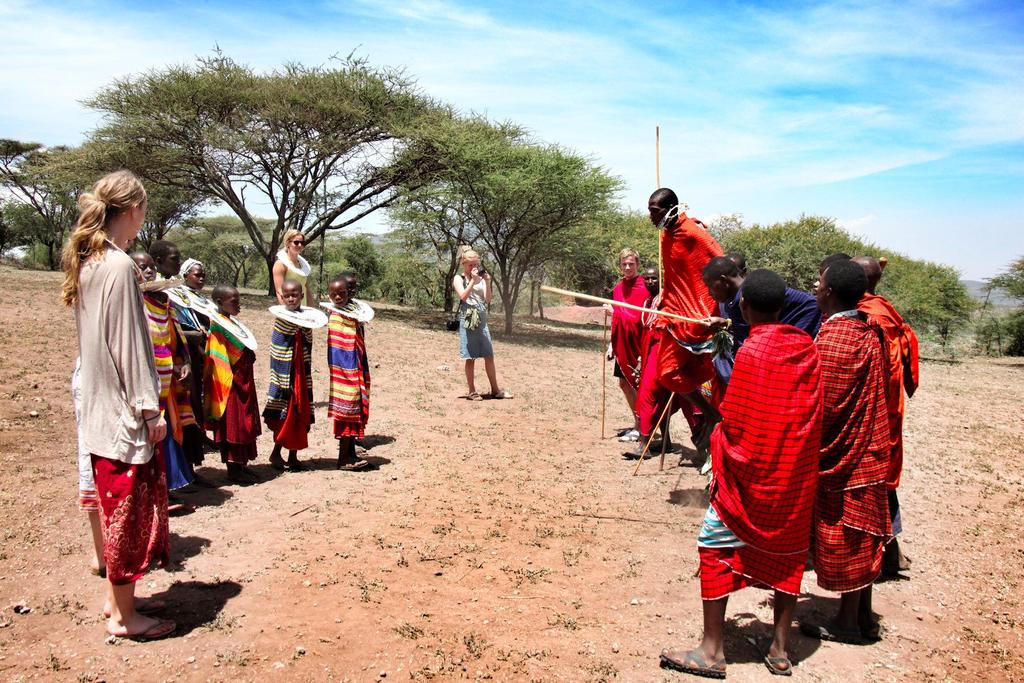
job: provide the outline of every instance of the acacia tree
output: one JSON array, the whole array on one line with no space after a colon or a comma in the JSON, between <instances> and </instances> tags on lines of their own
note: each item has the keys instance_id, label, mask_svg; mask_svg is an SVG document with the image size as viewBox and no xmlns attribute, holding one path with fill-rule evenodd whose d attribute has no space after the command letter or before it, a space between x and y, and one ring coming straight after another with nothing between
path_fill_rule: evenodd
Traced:
<instances>
[{"instance_id":1,"label":"acacia tree","mask_svg":"<svg viewBox=\"0 0 1024 683\"><path fill-rule=\"evenodd\" d=\"M452 281L459 268L459 246L475 242L477 233L473 225L468 223L465 197L456 192L451 184L438 182L408 196L391 209L389 213L398 226L392 233L410 252L430 251L436 258L436 276L443 294L443 304L446 311L451 310L454 300Z\"/></svg>"},{"instance_id":2,"label":"acacia tree","mask_svg":"<svg viewBox=\"0 0 1024 683\"><path fill-rule=\"evenodd\" d=\"M133 145L156 163L139 171L150 179L223 202L240 220L270 272L286 229L302 229L310 242L329 230L339 230L396 201L398 186L415 187L431 174L433 154L418 133L437 119L444 120L450 113L421 94L401 71L373 68L364 61L349 57L328 68L290 64L268 74L258 73L218 53L191 66L173 67L114 82L87 102L107 117L92 138L105 144ZM263 233L254 214L253 203L270 207L275 217L271 232Z\"/></svg>"},{"instance_id":3,"label":"acacia tree","mask_svg":"<svg viewBox=\"0 0 1024 683\"><path fill-rule=\"evenodd\" d=\"M449 204L470 227L476 239L493 262L491 273L503 303L506 333L512 333L514 312L526 273L553 258L550 243L558 234L582 223L606 208L622 183L585 158L552 145L539 145L530 140L520 128L510 124L494 124L477 117L434 127L430 132L436 136L430 143L438 152L438 159L443 168L440 178L431 187L431 191L445 193L463 200L460 204Z\"/></svg>"},{"instance_id":4,"label":"acacia tree","mask_svg":"<svg viewBox=\"0 0 1024 683\"><path fill-rule=\"evenodd\" d=\"M7 139L0 139L0 186L4 187L16 201L30 207L39 219L27 223L32 228L23 235L46 248L48 269L55 270L59 268L60 250L64 238L77 216L77 188L56 170L69 152L67 147L47 148L38 143L28 143Z\"/></svg>"}]
</instances>

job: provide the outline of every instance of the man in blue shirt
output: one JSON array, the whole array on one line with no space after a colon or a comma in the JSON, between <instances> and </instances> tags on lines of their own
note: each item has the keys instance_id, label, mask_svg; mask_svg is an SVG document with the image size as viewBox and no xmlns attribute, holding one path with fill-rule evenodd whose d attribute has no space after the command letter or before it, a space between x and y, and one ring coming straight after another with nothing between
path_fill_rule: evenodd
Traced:
<instances>
[{"instance_id":1,"label":"man in blue shirt","mask_svg":"<svg viewBox=\"0 0 1024 683\"><path fill-rule=\"evenodd\" d=\"M739 303L742 294L743 272L734 260L728 257L716 257L709 262L702 272L703 279L714 299L718 302L720 317L711 321L724 325L726 320L731 320L731 332L733 339L733 347L728 357L716 356L713 361L719 378L726 386L730 378L736 353L749 335L750 327L741 314ZM812 337L816 336L821 320L821 314L813 295L787 287L779 322L797 327Z\"/></svg>"}]
</instances>

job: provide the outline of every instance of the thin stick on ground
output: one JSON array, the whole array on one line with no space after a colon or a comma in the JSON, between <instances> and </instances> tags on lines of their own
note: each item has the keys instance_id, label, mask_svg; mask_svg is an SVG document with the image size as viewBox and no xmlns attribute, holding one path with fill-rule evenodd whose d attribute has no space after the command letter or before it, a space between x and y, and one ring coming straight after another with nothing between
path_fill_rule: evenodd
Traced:
<instances>
[{"instance_id":1,"label":"thin stick on ground","mask_svg":"<svg viewBox=\"0 0 1024 683\"><path fill-rule=\"evenodd\" d=\"M669 400L655 428L651 433L643 450L638 461L636 468L634 469L633 476L636 476L641 466L653 440L654 436L658 429L662 428L662 423L665 419L673 402L675 395L674 391L670 396ZM664 444L664 430L662 429L662 440Z\"/></svg>"}]
</instances>

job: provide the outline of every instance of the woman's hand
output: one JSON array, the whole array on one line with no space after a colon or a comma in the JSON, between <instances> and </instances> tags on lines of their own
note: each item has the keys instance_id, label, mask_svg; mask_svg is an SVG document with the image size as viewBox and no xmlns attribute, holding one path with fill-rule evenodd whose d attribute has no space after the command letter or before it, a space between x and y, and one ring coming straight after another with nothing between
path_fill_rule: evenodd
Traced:
<instances>
[{"instance_id":1,"label":"woman's hand","mask_svg":"<svg viewBox=\"0 0 1024 683\"><path fill-rule=\"evenodd\" d=\"M167 432L167 425L163 415L158 412L145 418L148 435L148 441L152 444L156 444L161 442L165 439Z\"/></svg>"},{"instance_id":2,"label":"woman's hand","mask_svg":"<svg viewBox=\"0 0 1024 683\"><path fill-rule=\"evenodd\" d=\"M474 285L480 282L482 278L477 268L475 266L471 271L471 275Z\"/></svg>"},{"instance_id":3,"label":"woman's hand","mask_svg":"<svg viewBox=\"0 0 1024 683\"><path fill-rule=\"evenodd\" d=\"M174 365L174 374L177 380L183 381L189 377L191 369L189 364L183 364L179 365Z\"/></svg>"}]
</instances>

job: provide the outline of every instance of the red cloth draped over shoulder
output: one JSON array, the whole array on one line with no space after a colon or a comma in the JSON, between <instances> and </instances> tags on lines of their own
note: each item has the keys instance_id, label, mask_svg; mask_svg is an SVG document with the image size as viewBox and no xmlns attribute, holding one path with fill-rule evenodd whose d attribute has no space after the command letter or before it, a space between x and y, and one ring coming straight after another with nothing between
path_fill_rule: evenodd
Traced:
<instances>
[{"instance_id":1,"label":"red cloth draped over shoulder","mask_svg":"<svg viewBox=\"0 0 1024 683\"><path fill-rule=\"evenodd\" d=\"M919 342L916 334L887 299L878 295L866 293L858 304L858 310L866 314L870 322L876 323L884 334L888 362L887 401L891 448L890 465L887 481L888 486L893 489L897 488L901 477L903 458L903 446L902 431L905 408L905 398L913 395L919 383Z\"/></svg>"},{"instance_id":2,"label":"red cloth draped over shoulder","mask_svg":"<svg viewBox=\"0 0 1024 683\"><path fill-rule=\"evenodd\" d=\"M820 466L820 488L830 491L842 491L884 483L889 469L889 432L886 417L886 360L883 354L882 332L877 325L854 318L838 318L824 322L816 340L820 356L825 408L823 419Z\"/></svg>"},{"instance_id":3,"label":"red cloth draped over shoulder","mask_svg":"<svg viewBox=\"0 0 1024 683\"><path fill-rule=\"evenodd\" d=\"M625 377L635 386L639 386L642 349L641 344L643 331L640 312L620 307L614 307L611 323L611 343L614 356ZM642 277L636 276L630 279L624 278L617 283L612 294L613 300L627 303L637 306L643 306L650 294Z\"/></svg>"},{"instance_id":4,"label":"red cloth draped over shoulder","mask_svg":"<svg viewBox=\"0 0 1024 683\"><path fill-rule=\"evenodd\" d=\"M662 230L661 239L663 267L662 297L661 310L696 319L701 319L717 314L717 305L702 279L702 271L710 260L723 254L723 250L713 237L691 218L682 213L673 227ZM663 317L658 320L658 327L668 328L672 336L679 341L689 344L699 343L711 338L713 332L704 325L674 321Z\"/></svg>"},{"instance_id":5,"label":"red cloth draped over shoulder","mask_svg":"<svg viewBox=\"0 0 1024 683\"><path fill-rule=\"evenodd\" d=\"M807 552L818 477L818 461L821 438L822 396L818 352L811 337L794 326L776 323L755 326L736 357L733 375L720 409L724 419L714 430L711 441L714 476L711 503L723 522L738 538L753 549L776 555Z\"/></svg>"},{"instance_id":6,"label":"red cloth draped over shoulder","mask_svg":"<svg viewBox=\"0 0 1024 683\"><path fill-rule=\"evenodd\" d=\"M283 420L272 418L267 418L267 424L272 430L275 443L289 450L303 450L308 448L308 433L314 418L309 397L310 392L306 384L307 380L304 353L304 345L301 339L296 339L293 349L292 370L292 389L289 399L288 409Z\"/></svg>"}]
</instances>

